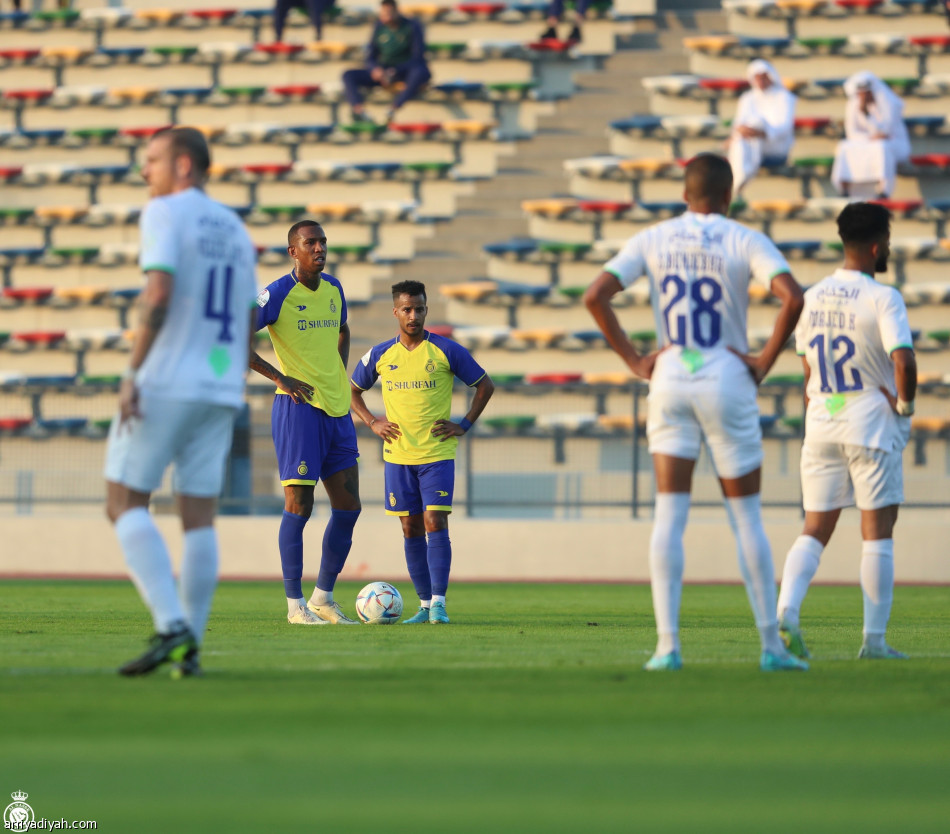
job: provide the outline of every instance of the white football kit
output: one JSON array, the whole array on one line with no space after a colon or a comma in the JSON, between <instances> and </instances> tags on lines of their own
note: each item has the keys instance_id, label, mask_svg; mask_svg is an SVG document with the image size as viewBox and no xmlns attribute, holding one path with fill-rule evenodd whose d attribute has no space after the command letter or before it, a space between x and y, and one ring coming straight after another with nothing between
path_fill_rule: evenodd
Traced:
<instances>
[{"instance_id":1,"label":"white football kit","mask_svg":"<svg viewBox=\"0 0 950 834\"><path fill-rule=\"evenodd\" d=\"M118 415L111 424L105 471L106 479L146 493L157 489L168 464L175 461L175 493L205 497L219 495L236 412L243 404L248 358L250 313L256 298L256 251L239 217L200 190L193 188L151 200L142 213L140 263L143 272L158 270L173 275L173 289L166 318L137 376L143 418L120 427Z\"/></svg>"},{"instance_id":2,"label":"white football kit","mask_svg":"<svg viewBox=\"0 0 950 834\"><path fill-rule=\"evenodd\" d=\"M903 499L902 451L909 437L911 419L897 416L879 388L896 394L893 366L890 356L898 348L913 348L912 336L903 299L897 290L879 283L869 276L853 270L839 269L805 292L805 307L796 330L796 351L806 359L810 372L806 393L808 398L801 466L804 509L811 511L827 511L855 504L869 510L900 503Z\"/></svg>"},{"instance_id":3,"label":"white football kit","mask_svg":"<svg viewBox=\"0 0 950 834\"><path fill-rule=\"evenodd\" d=\"M755 383L746 365L729 348L746 354L748 295L751 280L769 288L774 276L791 271L785 259L768 237L717 214L689 213L658 224L635 235L605 267L626 288L643 275L648 278L659 347L671 347L659 356L650 382L647 427L650 452L696 460L704 436L718 475L724 478L737 478L761 466L762 446Z\"/></svg>"}]
</instances>

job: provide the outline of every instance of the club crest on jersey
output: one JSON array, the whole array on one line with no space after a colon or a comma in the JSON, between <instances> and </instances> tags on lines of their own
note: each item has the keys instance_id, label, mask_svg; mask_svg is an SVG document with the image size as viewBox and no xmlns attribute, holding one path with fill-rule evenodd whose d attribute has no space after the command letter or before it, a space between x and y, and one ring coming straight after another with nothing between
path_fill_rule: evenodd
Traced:
<instances>
[{"instance_id":1,"label":"club crest on jersey","mask_svg":"<svg viewBox=\"0 0 950 834\"><path fill-rule=\"evenodd\" d=\"M330 301L329 309L331 313L335 313L337 309L335 303L335 302L332 298Z\"/></svg>"},{"instance_id":2,"label":"club crest on jersey","mask_svg":"<svg viewBox=\"0 0 950 834\"><path fill-rule=\"evenodd\" d=\"M309 471L305 461L301 461L297 468L297 473L302 476L306 476Z\"/></svg>"},{"instance_id":3,"label":"club crest on jersey","mask_svg":"<svg viewBox=\"0 0 950 834\"><path fill-rule=\"evenodd\" d=\"M434 372L436 368L434 361L430 358L425 365L425 371L430 374Z\"/></svg>"}]
</instances>

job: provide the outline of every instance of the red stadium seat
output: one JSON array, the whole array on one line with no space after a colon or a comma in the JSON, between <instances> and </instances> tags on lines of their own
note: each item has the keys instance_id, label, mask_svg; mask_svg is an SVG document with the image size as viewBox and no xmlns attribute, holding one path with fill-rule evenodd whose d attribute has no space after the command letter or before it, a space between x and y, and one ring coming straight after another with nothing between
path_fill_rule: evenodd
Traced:
<instances>
[{"instance_id":1,"label":"red stadium seat","mask_svg":"<svg viewBox=\"0 0 950 834\"><path fill-rule=\"evenodd\" d=\"M53 95L55 89L44 89L30 89L6 90L3 94L5 98L21 101L37 101L49 98Z\"/></svg>"},{"instance_id":2,"label":"red stadium seat","mask_svg":"<svg viewBox=\"0 0 950 834\"><path fill-rule=\"evenodd\" d=\"M468 14L477 15L490 15L499 13L504 11L508 8L506 3L494 3L486 2L480 3L475 2L471 3L461 3L456 7L458 11Z\"/></svg>"},{"instance_id":3,"label":"red stadium seat","mask_svg":"<svg viewBox=\"0 0 950 834\"><path fill-rule=\"evenodd\" d=\"M280 55L295 54L303 51L305 47L299 44L291 44L280 42L268 44L259 43L254 45L254 50L260 52L275 55Z\"/></svg>"},{"instance_id":4,"label":"red stadium seat","mask_svg":"<svg viewBox=\"0 0 950 834\"><path fill-rule=\"evenodd\" d=\"M12 339L30 344L41 345L48 345L53 344L62 340L66 337L66 331L27 331L25 332L15 332L10 335Z\"/></svg>"},{"instance_id":5,"label":"red stadium seat","mask_svg":"<svg viewBox=\"0 0 950 834\"><path fill-rule=\"evenodd\" d=\"M739 91L743 91L749 89L749 83L746 79L736 78L702 78L697 82L700 88L712 90Z\"/></svg>"},{"instance_id":6,"label":"red stadium seat","mask_svg":"<svg viewBox=\"0 0 950 834\"><path fill-rule=\"evenodd\" d=\"M602 200L579 200L577 204L577 208L584 211L592 212L619 213L630 209L634 204L630 202L618 202Z\"/></svg>"},{"instance_id":7,"label":"red stadium seat","mask_svg":"<svg viewBox=\"0 0 950 834\"><path fill-rule=\"evenodd\" d=\"M580 373L562 372L560 373L530 374L526 375L525 379L526 383L534 385L549 384L561 385L580 382L584 375Z\"/></svg>"},{"instance_id":8,"label":"red stadium seat","mask_svg":"<svg viewBox=\"0 0 950 834\"><path fill-rule=\"evenodd\" d=\"M41 50L37 49L5 49L0 51L0 59L26 61L37 57L41 54Z\"/></svg>"},{"instance_id":9,"label":"red stadium seat","mask_svg":"<svg viewBox=\"0 0 950 834\"><path fill-rule=\"evenodd\" d=\"M4 288L2 292L3 297L24 301L36 302L45 300L51 297L54 291L54 288L36 287L29 287L27 288Z\"/></svg>"},{"instance_id":10,"label":"red stadium seat","mask_svg":"<svg viewBox=\"0 0 950 834\"><path fill-rule=\"evenodd\" d=\"M235 15L238 11L237 9L223 8L221 9L206 9L192 10L187 13L191 16L206 20L219 20L226 19Z\"/></svg>"},{"instance_id":11,"label":"red stadium seat","mask_svg":"<svg viewBox=\"0 0 950 834\"><path fill-rule=\"evenodd\" d=\"M133 138L146 139L151 137L160 131L172 127L172 125L167 125L143 127L119 128L119 135L126 136Z\"/></svg>"},{"instance_id":12,"label":"red stadium seat","mask_svg":"<svg viewBox=\"0 0 950 834\"><path fill-rule=\"evenodd\" d=\"M263 175L279 175L288 173L293 169L293 165L289 163L264 163L262 164L249 164L241 166L241 170L247 173Z\"/></svg>"},{"instance_id":13,"label":"red stadium seat","mask_svg":"<svg viewBox=\"0 0 950 834\"><path fill-rule=\"evenodd\" d=\"M321 87L318 83L317 85L287 85L271 87L269 91L275 94L285 96L309 96L320 92Z\"/></svg>"},{"instance_id":14,"label":"red stadium seat","mask_svg":"<svg viewBox=\"0 0 950 834\"><path fill-rule=\"evenodd\" d=\"M921 166L946 167L950 166L950 154L931 153L922 155L912 156L910 161L915 165Z\"/></svg>"},{"instance_id":15,"label":"red stadium seat","mask_svg":"<svg viewBox=\"0 0 950 834\"><path fill-rule=\"evenodd\" d=\"M408 134L427 135L437 132L442 129L441 123L405 123L403 124L389 124L388 129L395 132Z\"/></svg>"}]
</instances>

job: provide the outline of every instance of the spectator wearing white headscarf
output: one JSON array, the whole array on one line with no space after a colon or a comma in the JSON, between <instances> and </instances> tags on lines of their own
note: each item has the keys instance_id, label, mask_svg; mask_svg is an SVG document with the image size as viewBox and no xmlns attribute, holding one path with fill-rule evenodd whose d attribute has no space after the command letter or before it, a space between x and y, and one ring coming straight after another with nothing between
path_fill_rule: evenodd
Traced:
<instances>
[{"instance_id":1,"label":"spectator wearing white headscarf","mask_svg":"<svg viewBox=\"0 0 950 834\"><path fill-rule=\"evenodd\" d=\"M751 88L740 97L728 146L728 158L733 171L734 192L737 196L743 187L756 173L764 161L782 162L786 160L794 142L794 124L796 97L783 86L780 76L768 61L756 60L750 63L746 72Z\"/></svg>"},{"instance_id":2,"label":"spectator wearing white headscarf","mask_svg":"<svg viewBox=\"0 0 950 834\"><path fill-rule=\"evenodd\" d=\"M845 115L845 138L837 146L831 177L833 185L841 194L853 196L853 186L861 184L872 186L877 197L886 197L893 193L896 182L897 165L910 157L910 139L903 120L904 102L887 85L871 72L863 71L851 76L844 85L847 101Z\"/></svg>"}]
</instances>

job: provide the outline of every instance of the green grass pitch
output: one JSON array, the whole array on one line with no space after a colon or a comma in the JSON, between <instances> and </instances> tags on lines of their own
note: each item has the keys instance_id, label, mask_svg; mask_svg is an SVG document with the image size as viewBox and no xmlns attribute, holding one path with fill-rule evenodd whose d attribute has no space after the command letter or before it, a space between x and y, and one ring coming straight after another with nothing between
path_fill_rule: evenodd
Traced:
<instances>
[{"instance_id":1,"label":"green grass pitch","mask_svg":"<svg viewBox=\"0 0 950 834\"><path fill-rule=\"evenodd\" d=\"M279 583L225 583L218 592L207 638L204 679L173 682L164 668L145 679L121 679L113 670L142 649L151 627L130 582L0 582L0 791L26 790L37 818L95 819L106 832L192 832L331 831L337 834L402 831L471 832L946 832L950 826L950 595L943 587L898 587L889 641L914 656L906 662L859 662L861 596L855 587L815 587L802 618L814 656L810 673L762 674L757 669L758 642L742 587L687 586L682 613L684 671L650 675L639 669L655 643L649 589L643 586L455 585L449 597L450 627L290 627ZM336 595L350 610L359 586L341 583ZM415 602L409 584L402 585L408 608Z\"/></svg>"}]
</instances>

